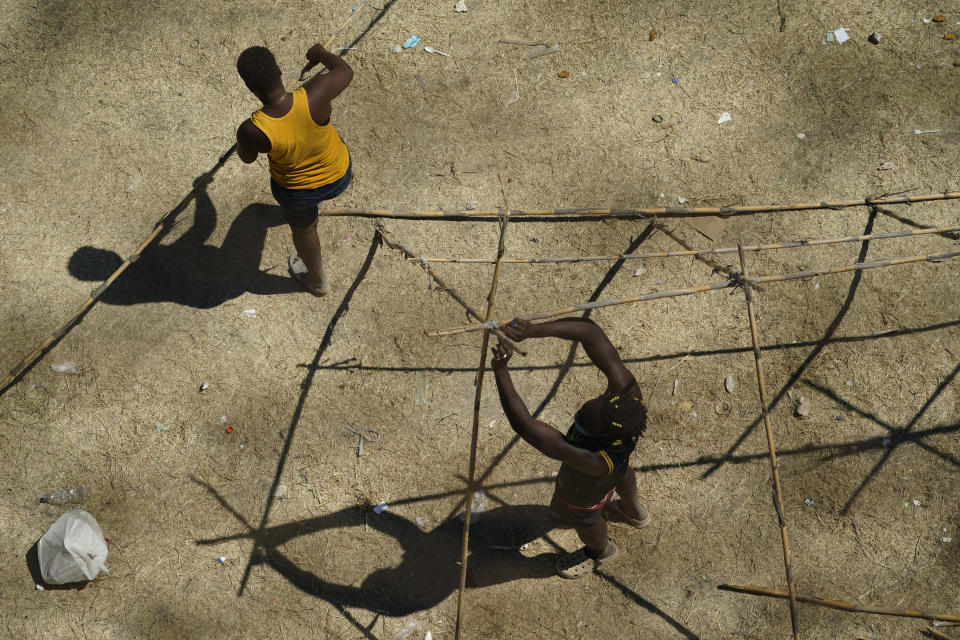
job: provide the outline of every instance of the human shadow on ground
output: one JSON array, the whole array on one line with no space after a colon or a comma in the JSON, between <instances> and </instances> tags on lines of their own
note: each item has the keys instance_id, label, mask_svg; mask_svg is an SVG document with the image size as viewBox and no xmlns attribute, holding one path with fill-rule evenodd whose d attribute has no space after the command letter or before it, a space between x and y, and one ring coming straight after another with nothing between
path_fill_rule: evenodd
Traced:
<instances>
[{"instance_id":1,"label":"human shadow on ground","mask_svg":"<svg viewBox=\"0 0 960 640\"><path fill-rule=\"evenodd\" d=\"M249 292L261 295L281 294L300 291L299 285L285 274L282 264L272 268L284 275L263 271L259 267L268 228L286 224L280 207L256 203L249 205L238 214L219 247L207 243L217 224L217 212L207 192L206 183L202 183L195 196L193 225L171 244L152 243L97 299L101 304L130 305L152 302L170 302L200 309L209 309ZM122 263L123 259L114 251L85 246L76 250L67 263L71 275L81 280L99 282L106 280Z\"/></svg>"},{"instance_id":2,"label":"human shadow on ground","mask_svg":"<svg viewBox=\"0 0 960 640\"><path fill-rule=\"evenodd\" d=\"M456 515L427 532L412 522L387 510L377 516L366 510L352 507L323 516L257 529L244 522L245 531L222 537L196 540L198 545L211 545L234 540L251 539L255 542L254 564L270 566L303 592L329 602L338 607L360 608L376 613L397 617L433 608L457 590L460 570L459 565L463 523ZM553 565L560 554L546 553L526 558L520 551L522 546L543 536L556 526L549 516L549 508L543 505L501 506L482 513L471 527L471 557L467 585L471 588L487 587L515 580L545 578L555 575ZM357 586L345 584L302 568L279 548L295 538L333 529L345 530L365 525L395 540L404 551L396 566L375 569ZM200 482L222 505L227 506L223 498L210 486Z\"/></svg>"}]
</instances>

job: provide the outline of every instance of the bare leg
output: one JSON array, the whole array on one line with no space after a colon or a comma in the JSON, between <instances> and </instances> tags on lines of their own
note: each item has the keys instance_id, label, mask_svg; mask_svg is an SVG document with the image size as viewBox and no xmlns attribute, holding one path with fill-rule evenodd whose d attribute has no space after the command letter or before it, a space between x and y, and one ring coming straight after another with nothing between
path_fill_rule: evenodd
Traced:
<instances>
[{"instance_id":1,"label":"bare leg","mask_svg":"<svg viewBox=\"0 0 960 640\"><path fill-rule=\"evenodd\" d=\"M577 534L588 549L588 553L591 557L598 558L603 558L613 553L614 549L607 536L607 525L604 520L599 523L590 527L576 528Z\"/></svg>"},{"instance_id":2,"label":"bare leg","mask_svg":"<svg viewBox=\"0 0 960 640\"><path fill-rule=\"evenodd\" d=\"M309 227L291 227L292 239L298 254L308 269L310 280L316 287L321 295L326 295L331 289L326 279L322 263L321 246L317 231L317 219Z\"/></svg>"},{"instance_id":3,"label":"bare leg","mask_svg":"<svg viewBox=\"0 0 960 640\"><path fill-rule=\"evenodd\" d=\"M616 488L616 493L621 497L620 508L626 515L637 520L642 520L646 518L648 514L646 510L640 501L638 495L636 475L632 467L628 465L626 473Z\"/></svg>"}]
</instances>

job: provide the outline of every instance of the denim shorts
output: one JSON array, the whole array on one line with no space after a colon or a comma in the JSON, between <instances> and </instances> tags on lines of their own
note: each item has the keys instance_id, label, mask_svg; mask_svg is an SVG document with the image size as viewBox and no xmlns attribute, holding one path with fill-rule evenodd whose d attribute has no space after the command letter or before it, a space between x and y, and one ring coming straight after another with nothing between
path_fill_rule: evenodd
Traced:
<instances>
[{"instance_id":1,"label":"denim shorts","mask_svg":"<svg viewBox=\"0 0 960 640\"><path fill-rule=\"evenodd\" d=\"M290 189L282 186L272 178L270 182L272 194L281 207L287 223L292 227L307 227L314 223L318 217L318 207L320 202L337 197L345 190L352 180L352 159L345 174L339 179L333 182L314 189Z\"/></svg>"}]
</instances>

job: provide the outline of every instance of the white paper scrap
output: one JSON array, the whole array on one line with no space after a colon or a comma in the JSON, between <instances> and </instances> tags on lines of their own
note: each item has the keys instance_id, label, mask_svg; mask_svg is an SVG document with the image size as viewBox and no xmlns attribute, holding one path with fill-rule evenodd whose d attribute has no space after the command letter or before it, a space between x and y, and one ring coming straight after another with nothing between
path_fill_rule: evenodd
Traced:
<instances>
[{"instance_id":1,"label":"white paper scrap","mask_svg":"<svg viewBox=\"0 0 960 640\"><path fill-rule=\"evenodd\" d=\"M838 44L842 44L846 41L850 39L849 35L847 33L849 29L845 28L841 28L833 31L835 39Z\"/></svg>"},{"instance_id":2,"label":"white paper scrap","mask_svg":"<svg viewBox=\"0 0 960 640\"><path fill-rule=\"evenodd\" d=\"M728 112L723 112L717 121L717 125L732 121L732 115Z\"/></svg>"}]
</instances>

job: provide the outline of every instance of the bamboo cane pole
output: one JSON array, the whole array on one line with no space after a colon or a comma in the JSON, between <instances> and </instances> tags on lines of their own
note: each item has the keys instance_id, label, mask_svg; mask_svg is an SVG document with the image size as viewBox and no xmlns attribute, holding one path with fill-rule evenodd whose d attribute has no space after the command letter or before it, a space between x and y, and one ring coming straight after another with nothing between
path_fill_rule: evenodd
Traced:
<instances>
[{"instance_id":1,"label":"bamboo cane pole","mask_svg":"<svg viewBox=\"0 0 960 640\"><path fill-rule=\"evenodd\" d=\"M434 282L464 308L468 315L482 323L476 326L483 328L489 328L502 340L515 351L524 356L528 355L519 346L503 333L498 324L484 320L474 308L467 303L457 291L448 285L437 275L428 262L397 241L391 239L390 234L379 224L377 229L385 243L391 248L398 251L406 257L416 259Z\"/></svg>"},{"instance_id":2,"label":"bamboo cane pole","mask_svg":"<svg viewBox=\"0 0 960 640\"><path fill-rule=\"evenodd\" d=\"M795 598L797 602L830 608L848 612L863 613L955 622L960 622L960 616L944 614L929 613L916 609L905 609L889 607L858 605L843 601L826 599L815 596L796 594ZM758 596L780 598L788 598L788 593L754 585L728 584L719 584L717 589Z\"/></svg>"},{"instance_id":3,"label":"bamboo cane pole","mask_svg":"<svg viewBox=\"0 0 960 640\"><path fill-rule=\"evenodd\" d=\"M140 245L132 255L122 262L120 266L99 286L91 292L88 298L70 317L65 320L44 340L32 351L13 367L0 385L0 394L4 393L15 380L28 369L87 312L102 294L156 239L164 230L168 228L175 217L186 208L203 185L207 184L232 155L236 150L238 144L234 143L230 148L221 155L214 166L196 182L191 190L174 209L163 216L156 224L152 232ZM363 0L346 20L324 44L325 49L343 31L369 0Z\"/></svg>"},{"instance_id":4,"label":"bamboo cane pole","mask_svg":"<svg viewBox=\"0 0 960 640\"><path fill-rule=\"evenodd\" d=\"M924 630L930 637L939 640L953 640L950 636L937 630L932 627L928 627Z\"/></svg>"},{"instance_id":5,"label":"bamboo cane pole","mask_svg":"<svg viewBox=\"0 0 960 640\"><path fill-rule=\"evenodd\" d=\"M732 279L687 288L650 292L635 296L608 299L574 305L541 313L521 314L513 317L528 320L545 320L586 310L672 297L677 297L733 287L741 284L741 279ZM805 271L749 278L750 285L809 278L839 273L872 269L926 261L931 262L940 262L960 255L960 251L935 254L928 254L898 258L893 258L833 267L827 267ZM484 329L483 324L471 324L453 328L425 332L429 337L436 337ZM498 324L505 324L514 318L501 319Z\"/></svg>"},{"instance_id":6,"label":"bamboo cane pole","mask_svg":"<svg viewBox=\"0 0 960 640\"><path fill-rule=\"evenodd\" d=\"M651 217L672 218L714 216L722 217L768 213L825 209L841 209L850 207L889 204L903 204L960 198L960 192L947 192L914 196L895 196L849 200L807 202L773 205L736 205L721 207L659 207L637 208L562 208L540 209L513 209L510 216L514 219L530 217L562 218L567 217L588 217L601 219L610 217L629 218L634 217L647 218ZM498 220L502 213L499 209L473 210L399 210L368 208L332 208L321 210L320 216L413 219L469 219Z\"/></svg>"},{"instance_id":7,"label":"bamboo cane pole","mask_svg":"<svg viewBox=\"0 0 960 640\"><path fill-rule=\"evenodd\" d=\"M469 535L475 486L476 460L479 429L479 414L490 331L484 331L482 342L480 362L475 383L475 392L469 463L465 518L462 540L461 559L461 569L459 578L455 632L455 640L461 640L462 628L462 610L466 585L466 578L468 565ZM502 258L505 250L505 237L510 215L510 208L502 178L498 175L505 204L505 212L501 225L497 251L497 255L485 318L489 322L493 316L494 303L497 290Z\"/></svg>"},{"instance_id":8,"label":"bamboo cane pole","mask_svg":"<svg viewBox=\"0 0 960 640\"><path fill-rule=\"evenodd\" d=\"M844 243L918 236L933 234L940 235L951 232L960 232L960 226L926 227L899 231L794 241L743 246L744 251L759 252L759 251L808 247ZM708 249L690 249L679 251L666 251L612 255L535 258L504 258L502 262L508 264L552 264L643 259L681 257L692 257L733 253L739 251L737 246ZM493 263L494 259L476 258L427 257L427 261L434 263L485 264Z\"/></svg>"},{"instance_id":9,"label":"bamboo cane pole","mask_svg":"<svg viewBox=\"0 0 960 640\"><path fill-rule=\"evenodd\" d=\"M749 320L759 395L769 454L774 492L774 502L780 530L785 571L787 582L788 596L793 636L795 640L799 637L797 611L787 530L784 514L780 477L773 432L770 420L765 385L765 378L762 366L760 346L753 301L753 295L746 263L745 254L741 248L739 255L742 276L745 282L744 291Z\"/></svg>"},{"instance_id":10,"label":"bamboo cane pole","mask_svg":"<svg viewBox=\"0 0 960 640\"><path fill-rule=\"evenodd\" d=\"M930 230L935 228L931 225L926 225L906 217L901 214L885 208L879 207L875 207L877 211L902 223L919 229ZM960 236L953 230L935 230L933 232L946 238L954 240L960 240Z\"/></svg>"}]
</instances>

